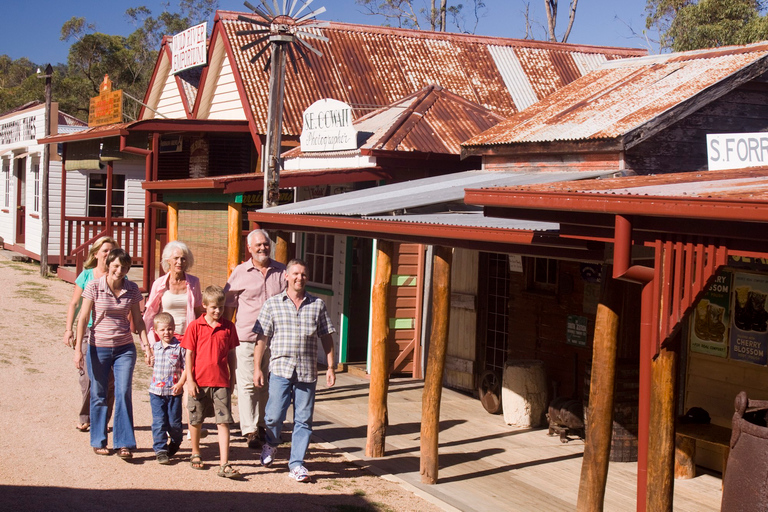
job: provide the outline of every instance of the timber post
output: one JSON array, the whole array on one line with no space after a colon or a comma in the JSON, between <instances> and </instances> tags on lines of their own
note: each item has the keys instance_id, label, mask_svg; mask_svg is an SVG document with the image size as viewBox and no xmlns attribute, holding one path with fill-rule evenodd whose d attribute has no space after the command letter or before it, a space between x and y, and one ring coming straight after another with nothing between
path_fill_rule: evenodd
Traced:
<instances>
[{"instance_id":1,"label":"timber post","mask_svg":"<svg viewBox=\"0 0 768 512\"><path fill-rule=\"evenodd\" d=\"M288 253L288 241L287 234L282 231L278 231L276 234L274 257L275 261L285 264L287 264L289 260Z\"/></svg>"},{"instance_id":2,"label":"timber post","mask_svg":"<svg viewBox=\"0 0 768 512\"><path fill-rule=\"evenodd\" d=\"M440 405L448 339L451 290L451 269L453 249L448 247L436 246L434 250L432 313L432 322L427 365L422 400L422 413L420 451L420 466L421 482L427 484L436 484L438 479L438 449Z\"/></svg>"},{"instance_id":3,"label":"timber post","mask_svg":"<svg viewBox=\"0 0 768 512\"><path fill-rule=\"evenodd\" d=\"M234 269L240 262L240 258L242 239L242 205L239 203L228 203L228 220L227 224L228 228L227 259L227 277L229 277Z\"/></svg>"},{"instance_id":4,"label":"timber post","mask_svg":"<svg viewBox=\"0 0 768 512\"><path fill-rule=\"evenodd\" d=\"M652 380L650 421L654 428L650 429L648 443L648 468L646 509L652 511L669 512L673 511L675 435L675 386L677 366L677 352L671 347L663 343L657 358L651 362L651 376Z\"/></svg>"},{"instance_id":5,"label":"timber post","mask_svg":"<svg viewBox=\"0 0 768 512\"><path fill-rule=\"evenodd\" d=\"M167 242L178 240L178 203L172 202L168 203L167 218Z\"/></svg>"},{"instance_id":6,"label":"timber post","mask_svg":"<svg viewBox=\"0 0 768 512\"><path fill-rule=\"evenodd\" d=\"M626 285L612 278L612 270L608 269L603 275L604 285L600 302L597 311L593 344L592 368L589 393L589 420L586 427L584 452L580 480L577 505L577 512L599 511L603 509L611 446L618 334L620 319L622 288Z\"/></svg>"},{"instance_id":7,"label":"timber post","mask_svg":"<svg viewBox=\"0 0 768 512\"><path fill-rule=\"evenodd\" d=\"M392 258L394 250L394 242L383 240L377 240L377 256L375 280L372 293L372 335L371 368L369 395L368 420L366 451L366 457L383 457L385 453L385 442L388 419L387 400L389 365L389 360L387 347L389 335L388 308L388 300L392 268Z\"/></svg>"}]
</instances>

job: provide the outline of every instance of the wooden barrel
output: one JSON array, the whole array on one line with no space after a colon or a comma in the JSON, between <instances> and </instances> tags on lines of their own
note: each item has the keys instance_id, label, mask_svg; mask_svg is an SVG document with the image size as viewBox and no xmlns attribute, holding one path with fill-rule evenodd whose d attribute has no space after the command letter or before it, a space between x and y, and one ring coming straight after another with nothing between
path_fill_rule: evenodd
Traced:
<instances>
[{"instance_id":1,"label":"wooden barrel","mask_svg":"<svg viewBox=\"0 0 768 512\"><path fill-rule=\"evenodd\" d=\"M611 448L609 460L613 462L637 462L637 454L639 385L639 362L623 362L619 361L616 366L616 374L614 392L614 403ZM591 364L586 367L584 391L585 395L584 401L585 405L585 425L589 420L589 394L591 375Z\"/></svg>"}]
</instances>

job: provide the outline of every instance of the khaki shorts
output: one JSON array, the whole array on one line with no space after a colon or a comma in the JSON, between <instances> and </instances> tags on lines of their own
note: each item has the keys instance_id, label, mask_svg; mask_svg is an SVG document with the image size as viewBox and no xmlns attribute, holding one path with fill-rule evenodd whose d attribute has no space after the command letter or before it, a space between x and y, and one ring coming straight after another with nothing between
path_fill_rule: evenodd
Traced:
<instances>
[{"instance_id":1,"label":"khaki shorts","mask_svg":"<svg viewBox=\"0 0 768 512\"><path fill-rule=\"evenodd\" d=\"M196 396L189 396L187 402L187 406L189 413L189 423L193 425L198 425L202 424L205 418L214 417L216 423L228 424L235 423L231 414L231 394L229 388L221 387L200 387L200 393Z\"/></svg>"}]
</instances>

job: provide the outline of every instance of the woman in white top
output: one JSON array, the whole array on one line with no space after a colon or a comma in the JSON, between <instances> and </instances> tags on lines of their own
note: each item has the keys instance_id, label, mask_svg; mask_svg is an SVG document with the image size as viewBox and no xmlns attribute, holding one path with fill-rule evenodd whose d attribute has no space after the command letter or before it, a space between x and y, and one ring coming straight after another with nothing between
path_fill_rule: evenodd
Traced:
<instances>
[{"instance_id":1,"label":"woman in white top","mask_svg":"<svg viewBox=\"0 0 768 512\"><path fill-rule=\"evenodd\" d=\"M154 343L155 339L152 329L154 317L160 312L167 312L173 316L176 330L175 336L181 341L187 325L203 313L202 300L199 279L186 271L194 265L194 258L191 251L185 243L178 241L171 241L164 247L161 258L161 265L166 274L154 281L149 295L147 299L143 319L148 331L150 344Z\"/></svg>"}]
</instances>

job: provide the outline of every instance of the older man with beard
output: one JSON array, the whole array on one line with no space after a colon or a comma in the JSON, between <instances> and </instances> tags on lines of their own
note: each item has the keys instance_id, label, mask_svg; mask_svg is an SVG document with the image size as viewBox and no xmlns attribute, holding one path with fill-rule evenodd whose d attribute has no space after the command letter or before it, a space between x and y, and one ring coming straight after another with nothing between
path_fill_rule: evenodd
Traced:
<instances>
[{"instance_id":1,"label":"older man with beard","mask_svg":"<svg viewBox=\"0 0 768 512\"><path fill-rule=\"evenodd\" d=\"M286 266L270 258L271 241L266 231L258 229L249 233L247 237L247 248L252 257L234 269L224 289L226 297L225 317L231 319L236 310L236 329L241 344L236 348L237 362L236 374L238 405L241 431L251 449L259 449L264 439L264 421L268 392L266 387L258 388L254 387L254 352L257 335L252 331L264 303L267 299L284 291L288 285L285 276ZM262 359L263 372L267 374L269 357Z\"/></svg>"}]
</instances>

